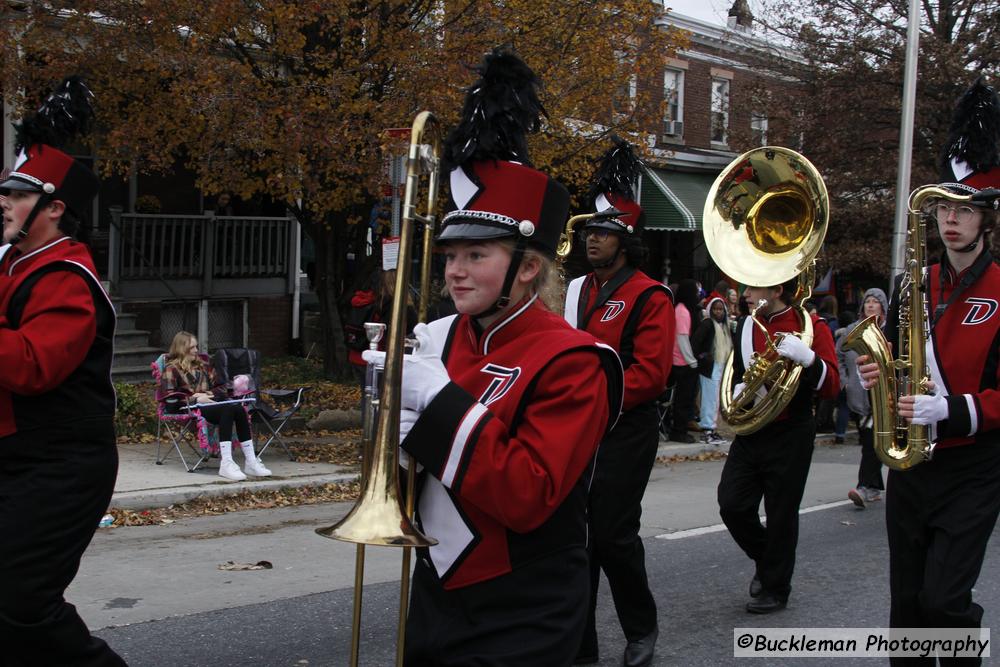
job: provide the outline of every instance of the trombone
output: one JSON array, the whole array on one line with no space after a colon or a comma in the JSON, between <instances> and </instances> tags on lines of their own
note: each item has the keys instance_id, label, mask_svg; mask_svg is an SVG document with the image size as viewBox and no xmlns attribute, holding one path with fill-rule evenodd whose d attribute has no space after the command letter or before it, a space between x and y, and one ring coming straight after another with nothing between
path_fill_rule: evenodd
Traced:
<instances>
[{"instance_id":1,"label":"trombone","mask_svg":"<svg viewBox=\"0 0 1000 667\"><path fill-rule=\"evenodd\" d=\"M354 590L350 665L358 665L365 545L403 547L396 659L396 664L402 667L410 577L411 548L433 546L438 540L423 535L413 524L416 464L409 460L405 504L400 490L398 450L401 384L406 322L406 302L409 289L410 263L416 222L423 223L423 239L419 320L426 321L430 287L431 258L440 169L441 133L439 122L430 111L418 113L412 125L408 156L397 273L388 333L382 394L379 399L377 428L371 453L365 457L370 463L370 469L363 470L362 487L358 501L346 516L334 526L317 529L317 535L357 544ZM427 208L418 213L416 202L421 186L421 177L426 174Z\"/></svg>"}]
</instances>

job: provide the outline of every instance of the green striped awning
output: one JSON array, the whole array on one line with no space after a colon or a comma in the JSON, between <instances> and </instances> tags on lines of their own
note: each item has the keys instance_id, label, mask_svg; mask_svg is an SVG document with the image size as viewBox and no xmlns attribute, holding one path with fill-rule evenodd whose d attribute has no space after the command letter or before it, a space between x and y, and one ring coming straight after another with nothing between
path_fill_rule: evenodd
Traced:
<instances>
[{"instance_id":1,"label":"green striped awning","mask_svg":"<svg viewBox=\"0 0 1000 667\"><path fill-rule=\"evenodd\" d=\"M711 186L715 179L715 175L711 174L676 172L659 169L645 168L643 173L640 203L646 214L646 229L657 231L700 231L702 227L702 215L704 204Z\"/></svg>"}]
</instances>

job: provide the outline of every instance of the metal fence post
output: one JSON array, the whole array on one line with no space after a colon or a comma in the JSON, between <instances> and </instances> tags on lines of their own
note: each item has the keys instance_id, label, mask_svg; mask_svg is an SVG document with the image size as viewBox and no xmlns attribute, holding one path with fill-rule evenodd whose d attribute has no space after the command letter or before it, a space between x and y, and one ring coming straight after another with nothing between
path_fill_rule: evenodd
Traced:
<instances>
[{"instance_id":1,"label":"metal fence post","mask_svg":"<svg viewBox=\"0 0 1000 667\"><path fill-rule=\"evenodd\" d=\"M107 275L111 293L114 294L118 292L120 278L121 256L122 239L121 238L121 229L123 208L117 204L109 207L112 218L112 223L109 230L108 245L108 264Z\"/></svg>"},{"instance_id":2,"label":"metal fence post","mask_svg":"<svg viewBox=\"0 0 1000 667\"><path fill-rule=\"evenodd\" d=\"M213 275L216 269L215 254L216 226L215 211L206 211L206 216L204 233L202 245L203 250L202 255L202 294L201 298L206 299L212 297L213 281Z\"/></svg>"}]
</instances>

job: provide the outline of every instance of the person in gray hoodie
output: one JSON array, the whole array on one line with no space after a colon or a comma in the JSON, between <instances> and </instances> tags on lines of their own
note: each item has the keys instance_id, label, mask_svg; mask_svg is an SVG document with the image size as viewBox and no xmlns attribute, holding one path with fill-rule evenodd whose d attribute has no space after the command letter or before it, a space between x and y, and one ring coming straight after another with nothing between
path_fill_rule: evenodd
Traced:
<instances>
[{"instance_id":1,"label":"person in gray hoodie","mask_svg":"<svg viewBox=\"0 0 1000 667\"><path fill-rule=\"evenodd\" d=\"M848 497L859 509L865 509L866 503L880 500L884 485L882 477L882 465L874 450L871 408L868 392L862 384L857 371L857 363L858 353L844 348L843 344L848 336L844 335L838 341L837 349L841 386L846 388L847 404L852 416L858 427L861 455L857 486L848 492ZM888 301L884 291L878 288L870 288L864 294L861 312L857 321L849 327L848 333L856 327L863 320L874 315L878 317L879 328L885 328Z\"/></svg>"}]
</instances>

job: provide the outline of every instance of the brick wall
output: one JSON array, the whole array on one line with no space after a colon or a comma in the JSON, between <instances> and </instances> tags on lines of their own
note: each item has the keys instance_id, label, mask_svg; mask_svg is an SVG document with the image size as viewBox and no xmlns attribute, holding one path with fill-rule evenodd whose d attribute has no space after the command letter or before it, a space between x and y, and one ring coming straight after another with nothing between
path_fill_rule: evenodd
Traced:
<instances>
[{"instance_id":1,"label":"brick wall","mask_svg":"<svg viewBox=\"0 0 1000 667\"><path fill-rule=\"evenodd\" d=\"M768 117L768 142L789 146L786 128L788 119L783 117L794 105L789 102L788 97L795 94L795 88L789 84L744 67L724 67L690 56L681 59L673 59L669 67L684 71L683 110L682 118L684 125L683 137L663 137L661 124L647 130L657 133L657 147L670 150L685 146L690 148L724 150L728 147L711 143L711 101L713 75L730 80L728 149L739 153L756 145L750 129L753 112L764 112ZM648 85L662 87L662 74L646 80ZM732 58L732 54L720 52L714 53L699 45L699 51ZM771 104L763 103L769 97L773 100Z\"/></svg>"},{"instance_id":2,"label":"brick wall","mask_svg":"<svg viewBox=\"0 0 1000 667\"><path fill-rule=\"evenodd\" d=\"M255 297L248 299L248 320L249 326L248 341L249 347L257 349L262 355L277 356L289 354L291 336L292 298L289 294L281 297Z\"/></svg>"}]
</instances>

